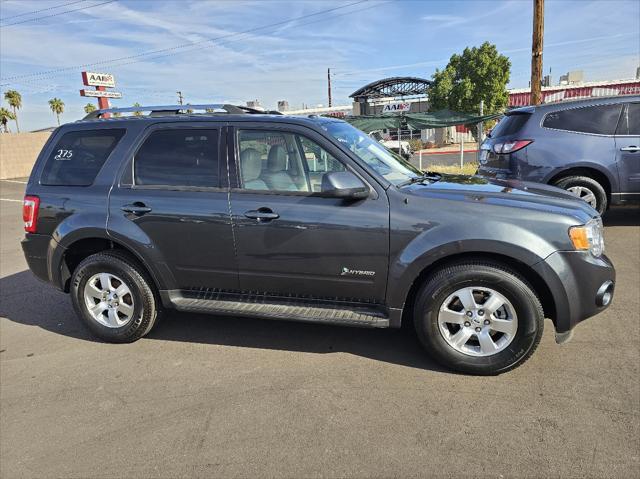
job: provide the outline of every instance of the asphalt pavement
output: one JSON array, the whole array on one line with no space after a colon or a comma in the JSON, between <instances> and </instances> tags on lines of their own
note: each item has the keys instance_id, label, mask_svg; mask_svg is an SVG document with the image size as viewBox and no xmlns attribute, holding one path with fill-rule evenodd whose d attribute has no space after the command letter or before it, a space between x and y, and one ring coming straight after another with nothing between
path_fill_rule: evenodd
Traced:
<instances>
[{"instance_id":1,"label":"asphalt pavement","mask_svg":"<svg viewBox=\"0 0 640 479\"><path fill-rule=\"evenodd\" d=\"M148 337L128 346L107 344L95 340L78 324L67 296L36 280L27 269L20 249L22 184L1 181L0 196L0 478L28 478L317 477L576 477L639 477L640 466L640 215L637 210L625 209L611 212L606 219L606 249L617 268L618 279L614 303L606 312L577 326L572 343L557 346L549 320L538 352L522 367L497 377L464 376L441 369L424 355L409 330L372 330L228 317L170 314Z\"/></svg>"}]
</instances>

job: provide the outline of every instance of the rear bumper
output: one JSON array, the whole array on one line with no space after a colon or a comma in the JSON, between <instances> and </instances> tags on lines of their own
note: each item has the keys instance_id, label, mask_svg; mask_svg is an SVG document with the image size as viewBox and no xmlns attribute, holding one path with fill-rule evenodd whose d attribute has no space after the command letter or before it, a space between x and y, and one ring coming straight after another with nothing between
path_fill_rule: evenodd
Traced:
<instances>
[{"instance_id":1,"label":"rear bumper","mask_svg":"<svg viewBox=\"0 0 640 479\"><path fill-rule=\"evenodd\" d=\"M492 168L484 166L480 166L478 169L477 174L484 177L498 179L517 179L516 175L513 174L511 170L507 169L497 168Z\"/></svg>"},{"instance_id":2,"label":"rear bumper","mask_svg":"<svg viewBox=\"0 0 640 479\"><path fill-rule=\"evenodd\" d=\"M552 294L555 305L555 321L556 333L560 334L569 332L580 322L601 312L609 306L613 298L616 277L614 267L608 258L604 255L598 258L594 257L588 252L559 251L552 254L544 260L533 266L537 273L543 278Z\"/></svg>"},{"instance_id":3,"label":"rear bumper","mask_svg":"<svg viewBox=\"0 0 640 479\"><path fill-rule=\"evenodd\" d=\"M53 251L52 242L57 245L50 235L32 234L27 233L21 243L22 249L29 268L37 278L48 283L61 290L62 288L60 281L56 281L56 276L50 268L52 263L50 257Z\"/></svg>"}]
</instances>

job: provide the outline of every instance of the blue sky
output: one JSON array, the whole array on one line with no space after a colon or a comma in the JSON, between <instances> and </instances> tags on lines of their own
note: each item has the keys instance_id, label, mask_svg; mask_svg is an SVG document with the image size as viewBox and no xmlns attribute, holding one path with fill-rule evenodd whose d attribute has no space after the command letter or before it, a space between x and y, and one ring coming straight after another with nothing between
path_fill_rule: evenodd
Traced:
<instances>
[{"instance_id":1,"label":"blue sky","mask_svg":"<svg viewBox=\"0 0 640 479\"><path fill-rule=\"evenodd\" d=\"M272 109L278 99L287 99L291 106L326 104L326 68L332 67L334 104L349 104L348 95L364 84L388 76L411 75L430 78L436 68L443 68L452 54L485 41L495 43L500 51L510 57L512 64L510 88L527 87L529 79L533 0L402 1L358 0L239 1L231 0L119 0L80 10L107 0L83 0L60 8L48 8L71 3L71 0L0 0L0 10L0 75L2 92L11 87L23 93L23 107L19 117L24 131L56 124L46 102L55 95L66 103L63 121L73 121L83 116L82 106L91 100L78 96L81 86L80 65L103 61L107 63L86 69L114 74L123 99L111 102L115 106L176 103L176 90L181 90L189 103L243 102L256 98ZM633 77L640 62L640 1L546 0L544 70L552 69L553 81L568 70L583 69L587 81ZM341 6L338 10L300 20L290 19ZM135 55L182 45L189 46L145 56ZM279 22L278 25L246 34L237 33ZM36 76L29 75L69 67L62 71ZM30 21L25 20L58 13L62 14ZM21 14L47 9L31 16Z\"/></svg>"}]
</instances>

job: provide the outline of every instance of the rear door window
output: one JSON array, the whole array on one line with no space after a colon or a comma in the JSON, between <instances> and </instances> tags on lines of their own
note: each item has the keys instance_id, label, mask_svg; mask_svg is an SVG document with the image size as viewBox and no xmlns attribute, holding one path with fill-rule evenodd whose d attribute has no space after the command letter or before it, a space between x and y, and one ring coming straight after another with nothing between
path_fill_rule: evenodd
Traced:
<instances>
[{"instance_id":1,"label":"rear door window","mask_svg":"<svg viewBox=\"0 0 640 479\"><path fill-rule=\"evenodd\" d=\"M607 135L613 135L616 129L622 108L622 104L617 104L613 105L603 105L575 108L554 112L547 114L543 122L543 127L560 130L584 133Z\"/></svg>"},{"instance_id":2,"label":"rear door window","mask_svg":"<svg viewBox=\"0 0 640 479\"><path fill-rule=\"evenodd\" d=\"M40 183L44 185L65 186L87 186L92 184L106 160L125 133L125 129L102 129L100 130L85 130L70 132L63 135L57 143L47 159L41 178Z\"/></svg>"},{"instance_id":3,"label":"rear door window","mask_svg":"<svg viewBox=\"0 0 640 479\"><path fill-rule=\"evenodd\" d=\"M177 128L175 129L157 130L150 134L137 152L134 158L134 184L142 186L197 187L220 187L218 144L219 129L195 129Z\"/></svg>"},{"instance_id":4,"label":"rear door window","mask_svg":"<svg viewBox=\"0 0 640 479\"><path fill-rule=\"evenodd\" d=\"M491 137L494 138L502 136L514 135L518 133L530 118L531 114L527 113L519 113L506 116L500 120L491 132Z\"/></svg>"},{"instance_id":5,"label":"rear door window","mask_svg":"<svg viewBox=\"0 0 640 479\"><path fill-rule=\"evenodd\" d=\"M617 135L634 136L640 136L640 103L631 103L621 118L620 123L616 132Z\"/></svg>"}]
</instances>

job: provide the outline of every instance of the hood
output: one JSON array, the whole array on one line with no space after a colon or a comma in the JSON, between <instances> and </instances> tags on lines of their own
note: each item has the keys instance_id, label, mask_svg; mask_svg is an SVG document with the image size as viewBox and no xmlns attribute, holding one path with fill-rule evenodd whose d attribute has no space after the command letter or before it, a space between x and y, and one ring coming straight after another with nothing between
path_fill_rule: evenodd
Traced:
<instances>
[{"instance_id":1,"label":"hood","mask_svg":"<svg viewBox=\"0 0 640 479\"><path fill-rule=\"evenodd\" d=\"M511 180L492 179L477 176L449 175L443 174L439 181L431 183L417 183L407 187L409 193L425 197L432 196L443 197L459 201L467 201L476 204L483 204L501 207L517 207L572 215L581 221L585 221L599 214L585 202L577 198L570 193L562 189L544 184Z\"/></svg>"}]
</instances>

